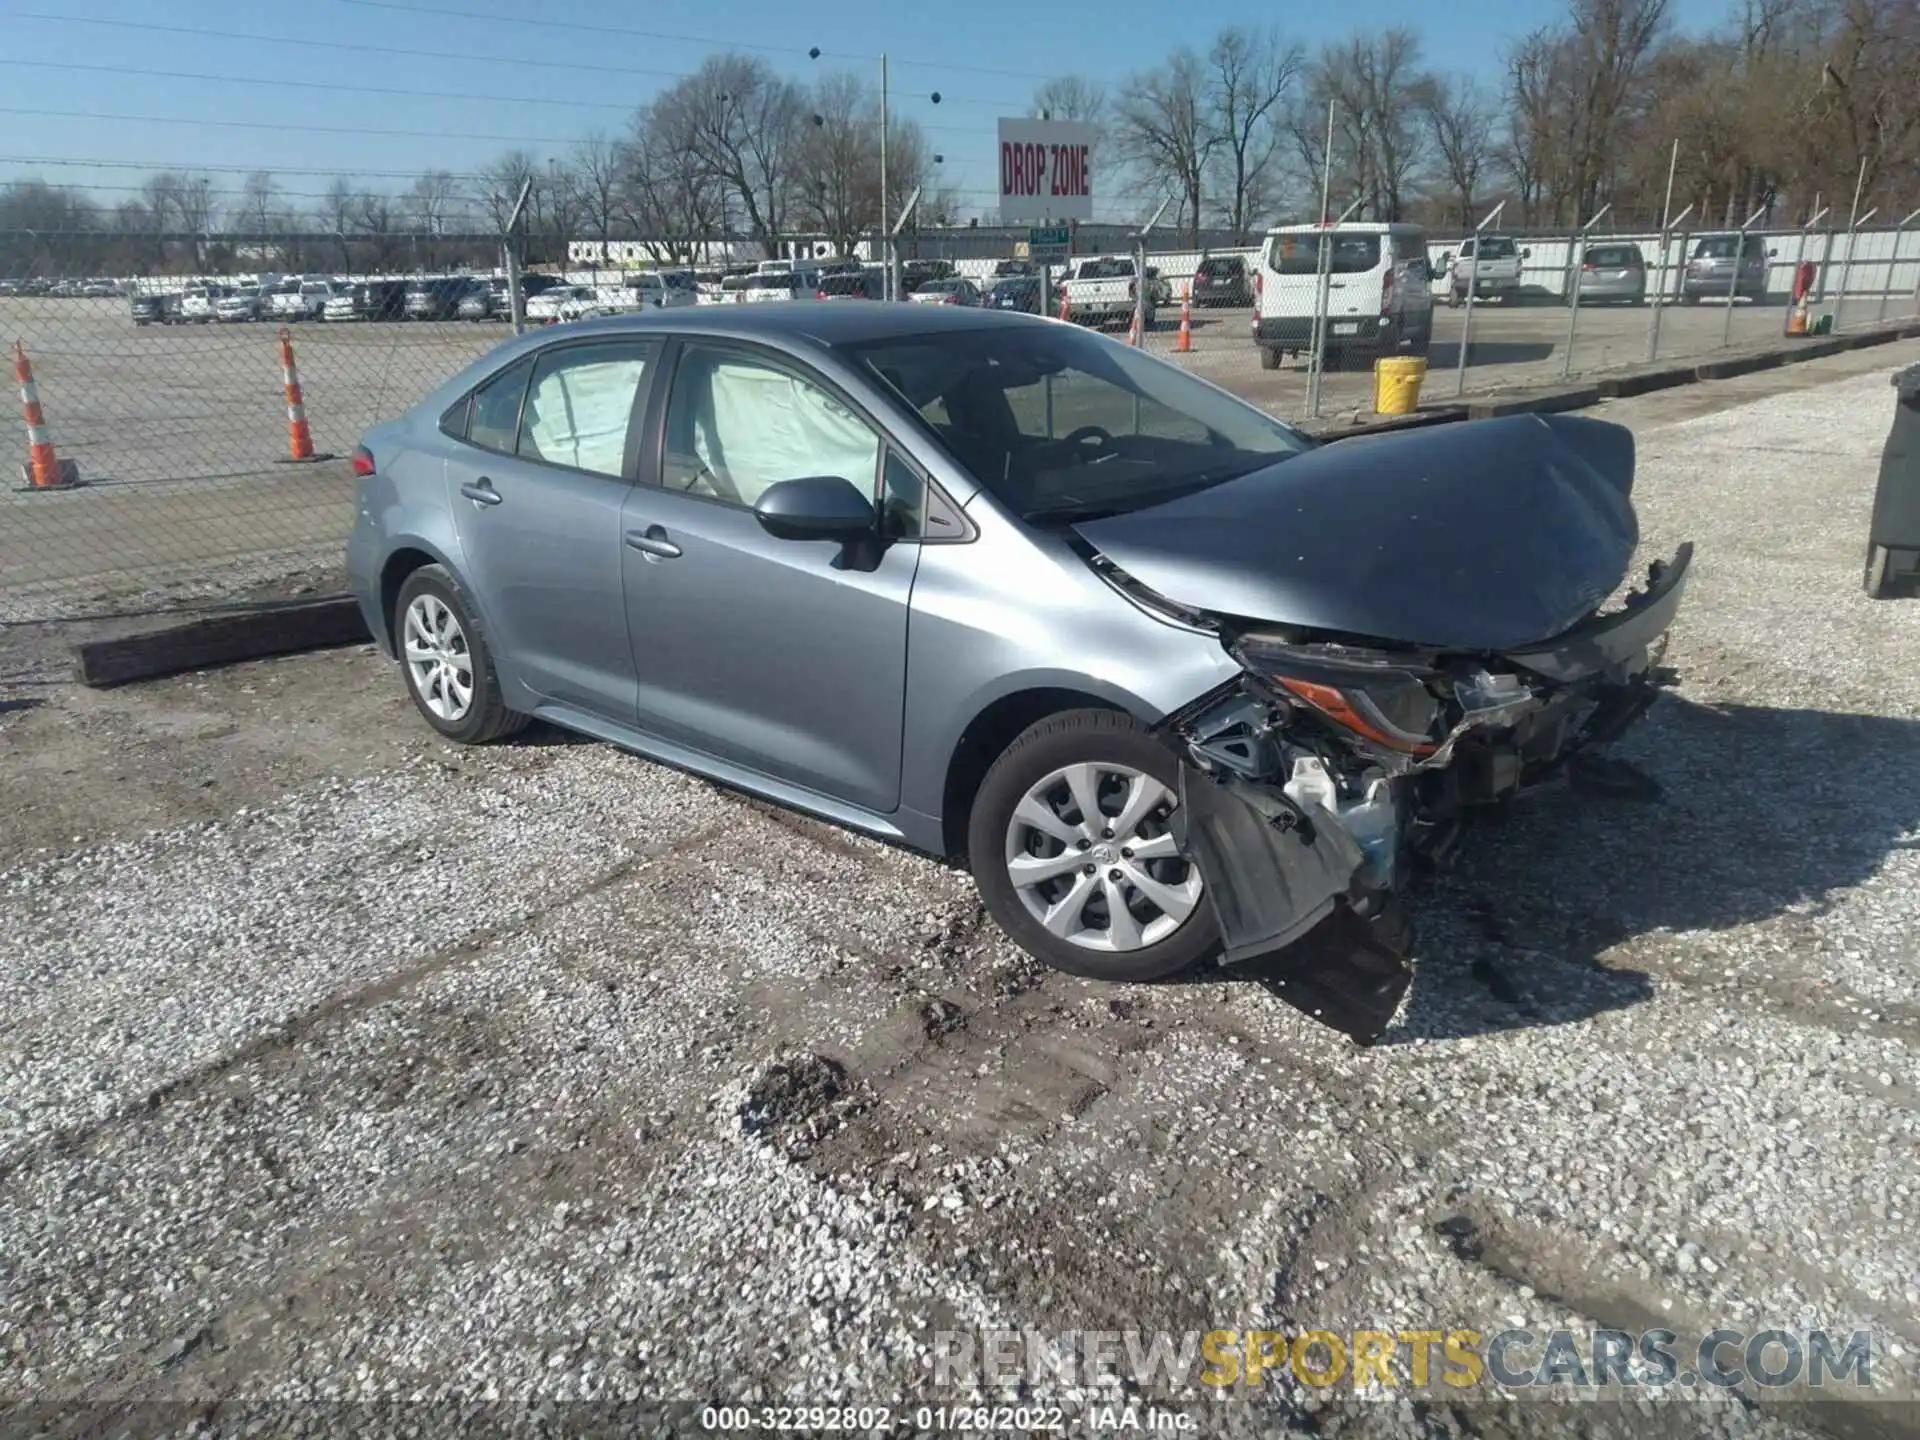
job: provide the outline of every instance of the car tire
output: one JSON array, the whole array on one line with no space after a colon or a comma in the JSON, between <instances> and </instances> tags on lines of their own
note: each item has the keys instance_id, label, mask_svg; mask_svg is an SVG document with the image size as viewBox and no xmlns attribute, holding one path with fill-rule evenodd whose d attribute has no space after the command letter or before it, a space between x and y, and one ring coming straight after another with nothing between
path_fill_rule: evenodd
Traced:
<instances>
[{"instance_id":1,"label":"car tire","mask_svg":"<svg viewBox=\"0 0 1920 1440\"><path fill-rule=\"evenodd\" d=\"M479 745L501 740L525 728L531 717L506 707L495 667L478 615L451 572L436 563L414 570L402 584L390 619L395 650L408 694L423 717L441 735L462 744ZM439 676L429 677L409 653L415 621L442 658ZM460 704L460 675L466 679L464 704Z\"/></svg>"},{"instance_id":2,"label":"car tire","mask_svg":"<svg viewBox=\"0 0 1920 1440\"><path fill-rule=\"evenodd\" d=\"M1260 357L1261 369L1274 372L1280 368L1282 360L1281 350L1270 347L1262 347L1260 351Z\"/></svg>"},{"instance_id":3,"label":"car tire","mask_svg":"<svg viewBox=\"0 0 1920 1440\"><path fill-rule=\"evenodd\" d=\"M1034 724L1016 738L990 767L973 801L968 828L968 860L984 905L1003 930L1025 950L1053 968L1085 978L1135 982L1163 978L1191 967L1217 947L1218 922L1190 864L1171 854L1143 862L1126 847L1125 840L1171 843L1165 817L1179 788L1179 762L1175 753L1125 713L1085 708L1056 714ZM1082 814L1065 773L1078 770L1096 779L1093 795L1104 819L1115 819L1130 785L1151 784L1164 799L1129 836L1103 834L1060 818L1059 803L1071 814ZM1042 860L1016 838L1022 828L1057 859L1080 852L1089 859L1038 885L1020 886L1008 867L1019 854ZM1120 897L1142 938L1159 927L1166 931L1154 941L1123 949L1100 948L1095 936L1112 929L1105 907ZM1043 925L1038 907L1070 902L1071 889L1050 899L1049 890L1081 885L1083 876L1090 887L1070 920L1090 943L1070 939ZM1156 905L1123 877L1143 873L1146 880L1164 886L1187 907L1180 915ZM1036 804L1050 809L1057 832L1025 826L1020 816ZM1043 785L1058 801L1034 798ZM1070 843L1061 837L1084 828L1085 833ZM1089 916L1107 923L1086 925Z\"/></svg>"}]
</instances>

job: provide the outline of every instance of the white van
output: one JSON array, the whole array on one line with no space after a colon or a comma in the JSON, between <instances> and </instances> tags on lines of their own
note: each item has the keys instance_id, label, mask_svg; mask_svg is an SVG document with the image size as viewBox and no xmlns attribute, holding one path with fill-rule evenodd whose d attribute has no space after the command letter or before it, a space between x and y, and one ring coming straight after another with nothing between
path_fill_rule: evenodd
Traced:
<instances>
[{"instance_id":1,"label":"white van","mask_svg":"<svg viewBox=\"0 0 1920 1440\"><path fill-rule=\"evenodd\" d=\"M1330 237L1326 350L1329 365L1348 356L1426 355L1431 342L1434 306L1424 229L1400 223L1352 222L1325 229L1315 224L1280 227L1268 232L1255 271L1253 335L1264 369L1277 369L1286 355L1310 351L1319 284L1321 238Z\"/></svg>"}]
</instances>

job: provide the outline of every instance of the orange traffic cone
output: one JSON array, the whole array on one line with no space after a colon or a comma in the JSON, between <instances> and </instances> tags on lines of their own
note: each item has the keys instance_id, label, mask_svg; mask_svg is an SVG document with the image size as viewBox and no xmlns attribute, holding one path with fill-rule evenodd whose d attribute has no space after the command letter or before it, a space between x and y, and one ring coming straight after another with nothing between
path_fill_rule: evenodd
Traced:
<instances>
[{"instance_id":1,"label":"orange traffic cone","mask_svg":"<svg viewBox=\"0 0 1920 1440\"><path fill-rule=\"evenodd\" d=\"M316 454L304 408L303 396L294 359L289 330L284 326L278 331L283 369L284 391L287 412L289 452L283 463L301 463L331 458L325 455Z\"/></svg>"},{"instance_id":2,"label":"orange traffic cone","mask_svg":"<svg viewBox=\"0 0 1920 1440\"><path fill-rule=\"evenodd\" d=\"M1057 318L1061 321L1070 321L1069 299L1063 289Z\"/></svg>"},{"instance_id":3,"label":"orange traffic cone","mask_svg":"<svg viewBox=\"0 0 1920 1440\"><path fill-rule=\"evenodd\" d=\"M1183 294L1182 309L1175 353L1190 353L1192 349L1191 325L1190 288Z\"/></svg>"},{"instance_id":4,"label":"orange traffic cone","mask_svg":"<svg viewBox=\"0 0 1920 1440\"><path fill-rule=\"evenodd\" d=\"M1126 345L1137 348L1140 344L1139 319L1137 311L1130 320L1126 341Z\"/></svg>"},{"instance_id":5,"label":"orange traffic cone","mask_svg":"<svg viewBox=\"0 0 1920 1440\"><path fill-rule=\"evenodd\" d=\"M1808 332L1810 318L1806 297L1803 295L1798 299L1790 313L1786 333L1790 336L1805 336Z\"/></svg>"},{"instance_id":6,"label":"orange traffic cone","mask_svg":"<svg viewBox=\"0 0 1920 1440\"><path fill-rule=\"evenodd\" d=\"M28 436L29 460L22 468L22 480L34 490L63 488L78 484L77 467L70 461L63 465L57 458L38 395L31 367L22 342L16 341L14 356L14 370Z\"/></svg>"}]
</instances>

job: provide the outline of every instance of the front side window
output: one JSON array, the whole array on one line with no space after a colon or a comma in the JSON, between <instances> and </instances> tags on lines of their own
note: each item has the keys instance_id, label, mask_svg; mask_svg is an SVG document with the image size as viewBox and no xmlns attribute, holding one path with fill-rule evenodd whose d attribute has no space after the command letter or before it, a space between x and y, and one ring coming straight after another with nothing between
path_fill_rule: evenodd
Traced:
<instances>
[{"instance_id":1,"label":"front side window","mask_svg":"<svg viewBox=\"0 0 1920 1440\"><path fill-rule=\"evenodd\" d=\"M789 371L752 356L713 347L689 345L678 364L669 401L662 487L750 508L770 486L785 480L824 476L842 476L868 496L873 496L882 442L872 427L828 392Z\"/></svg>"},{"instance_id":2,"label":"front side window","mask_svg":"<svg viewBox=\"0 0 1920 1440\"><path fill-rule=\"evenodd\" d=\"M897 393L953 458L1008 507L1027 519L1118 513L1151 505L1257 470L1308 448L1311 442L1258 410L1176 368L1089 333L1064 327L1045 333L996 327L956 333L904 336L848 347L853 357Z\"/></svg>"}]
</instances>

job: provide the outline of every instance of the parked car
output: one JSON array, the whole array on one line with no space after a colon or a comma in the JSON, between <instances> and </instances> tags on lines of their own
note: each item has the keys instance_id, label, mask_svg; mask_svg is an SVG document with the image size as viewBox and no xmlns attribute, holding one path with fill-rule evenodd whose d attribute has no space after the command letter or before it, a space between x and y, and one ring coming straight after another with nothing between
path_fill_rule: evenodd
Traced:
<instances>
[{"instance_id":1,"label":"parked car","mask_svg":"<svg viewBox=\"0 0 1920 1440\"><path fill-rule=\"evenodd\" d=\"M1305 354L1311 347L1320 284L1321 244L1326 244L1328 313L1324 342L1329 365L1341 365L1351 358L1399 354L1426 355L1431 344L1434 309L1425 230L1411 224L1350 221L1325 230L1315 225L1285 226L1269 232L1256 269L1254 336L1264 369L1277 369L1284 354Z\"/></svg>"},{"instance_id":2,"label":"parked car","mask_svg":"<svg viewBox=\"0 0 1920 1440\"><path fill-rule=\"evenodd\" d=\"M400 280L373 280L354 282L336 288L330 287L332 291L323 308L323 319L331 323L354 321L397 321L403 318L408 282Z\"/></svg>"},{"instance_id":3,"label":"parked car","mask_svg":"<svg viewBox=\"0 0 1920 1440\"><path fill-rule=\"evenodd\" d=\"M789 270L760 273L749 277L742 293L743 302L751 304L795 300L812 300L818 295L817 281L799 272Z\"/></svg>"},{"instance_id":4,"label":"parked car","mask_svg":"<svg viewBox=\"0 0 1920 1440\"><path fill-rule=\"evenodd\" d=\"M641 272L624 277L623 286L630 294L634 308L675 308L697 304L697 292L689 286L670 284L665 276L657 272Z\"/></svg>"},{"instance_id":5,"label":"parked car","mask_svg":"<svg viewBox=\"0 0 1920 1440\"><path fill-rule=\"evenodd\" d=\"M88 279L81 284L80 294L86 298L117 298L120 293L114 282L104 279Z\"/></svg>"},{"instance_id":6,"label":"parked car","mask_svg":"<svg viewBox=\"0 0 1920 1440\"><path fill-rule=\"evenodd\" d=\"M265 289L265 318L285 324L323 316L325 301L330 297L330 290L324 281L305 281L297 277L288 277Z\"/></svg>"},{"instance_id":7,"label":"parked car","mask_svg":"<svg viewBox=\"0 0 1920 1440\"><path fill-rule=\"evenodd\" d=\"M242 285L235 287L223 287L223 292L214 303L214 319L221 323L236 323L258 321L263 317L265 300L258 285Z\"/></svg>"},{"instance_id":8,"label":"parked car","mask_svg":"<svg viewBox=\"0 0 1920 1440\"><path fill-rule=\"evenodd\" d=\"M902 263L900 269L900 296L905 297L911 296L924 284L953 278L957 272L952 262L942 259L912 259Z\"/></svg>"},{"instance_id":9,"label":"parked car","mask_svg":"<svg viewBox=\"0 0 1920 1440\"><path fill-rule=\"evenodd\" d=\"M1511 236L1496 234L1468 236L1462 243L1458 252L1444 252L1441 263L1449 272L1448 302L1451 307L1464 304L1470 286L1476 298L1516 300L1520 292L1523 262L1531 256L1530 248L1521 248Z\"/></svg>"},{"instance_id":10,"label":"parked car","mask_svg":"<svg viewBox=\"0 0 1920 1440\"><path fill-rule=\"evenodd\" d=\"M474 322L482 322L495 318L507 296L505 283L485 282L468 287L461 295L456 306L456 319Z\"/></svg>"},{"instance_id":11,"label":"parked car","mask_svg":"<svg viewBox=\"0 0 1920 1440\"><path fill-rule=\"evenodd\" d=\"M1236 964L1291 949L1303 1005L1361 1039L1378 1035L1409 982L1405 876L1446 852L1471 812L1563 771L1617 784L1630 771L1603 750L1655 700L1666 673L1654 664L1683 597L1692 547L1653 564L1642 589L1612 611L1595 607L1625 579L1636 548L1631 432L1593 417L1524 415L1322 445L1173 364L1042 318L919 305L774 306L650 312L507 341L365 438L352 459L360 490L346 559L359 607L426 724L456 743L497 741L536 717L853 828L967 863L993 920L1042 962L1096 979L1146 981L1215 957Z\"/></svg>"},{"instance_id":12,"label":"parked car","mask_svg":"<svg viewBox=\"0 0 1920 1440\"><path fill-rule=\"evenodd\" d=\"M909 298L912 303L976 307L981 303L981 293L971 280L964 277L956 277L944 280L929 281L913 291Z\"/></svg>"},{"instance_id":13,"label":"parked car","mask_svg":"<svg viewBox=\"0 0 1920 1440\"><path fill-rule=\"evenodd\" d=\"M133 324L142 327L154 324L174 324L180 320L180 297L179 293L158 291L144 292L137 291L130 297L130 310Z\"/></svg>"},{"instance_id":14,"label":"parked car","mask_svg":"<svg viewBox=\"0 0 1920 1440\"><path fill-rule=\"evenodd\" d=\"M479 282L470 276L445 276L409 282L403 309L404 317L409 320L451 320L457 317L459 301Z\"/></svg>"},{"instance_id":15,"label":"parked car","mask_svg":"<svg viewBox=\"0 0 1920 1440\"><path fill-rule=\"evenodd\" d=\"M986 308L1036 314L1040 311L1042 284L1038 275L1004 278L995 282L980 302Z\"/></svg>"},{"instance_id":16,"label":"parked car","mask_svg":"<svg viewBox=\"0 0 1920 1440\"><path fill-rule=\"evenodd\" d=\"M857 272L822 275L817 298L829 300L842 299L876 300L883 298L883 282L881 277L868 275L863 269Z\"/></svg>"},{"instance_id":17,"label":"parked car","mask_svg":"<svg viewBox=\"0 0 1920 1440\"><path fill-rule=\"evenodd\" d=\"M1682 293L1685 301L1691 303L1714 299L1726 299L1730 294L1758 302L1766 297L1768 261L1777 253L1767 247L1763 236L1728 233L1702 236L1696 242L1683 274Z\"/></svg>"},{"instance_id":18,"label":"parked car","mask_svg":"<svg viewBox=\"0 0 1920 1440\"><path fill-rule=\"evenodd\" d=\"M1590 243L1585 249L1579 282L1579 303L1638 303L1644 299L1647 287L1647 274L1644 256L1636 244L1629 242Z\"/></svg>"},{"instance_id":19,"label":"parked car","mask_svg":"<svg viewBox=\"0 0 1920 1440\"><path fill-rule=\"evenodd\" d=\"M571 305L577 310L598 299L598 292L591 286L555 285L526 300L525 315L528 320L549 323L561 320L563 307Z\"/></svg>"},{"instance_id":20,"label":"parked car","mask_svg":"<svg viewBox=\"0 0 1920 1440\"><path fill-rule=\"evenodd\" d=\"M1091 256L1076 261L1061 287L1068 320L1098 326L1128 325L1136 314L1137 273L1133 256ZM1150 281L1145 320L1149 329L1154 322L1155 298Z\"/></svg>"},{"instance_id":21,"label":"parked car","mask_svg":"<svg viewBox=\"0 0 1920 1440\"><path fill-rule=\"evenodd\" d=\"M1207 256L1197 264L1191 283L1189 302L1193 308L1246 307L1252 303L1251 285L1245 258L1237 256Z\"/></svg>"},{"instance_id":22,"label":"parked car","mask_svg":"<svg viewBox=\"0 0 1920 1440\"><path fill-rule=\"evenodd\" d=\"M217 302L227 294L226 286L199 284L185 287L181 295L179 310L182 323L208 324L215 319Z\"/></svg>"}]
</instances>

